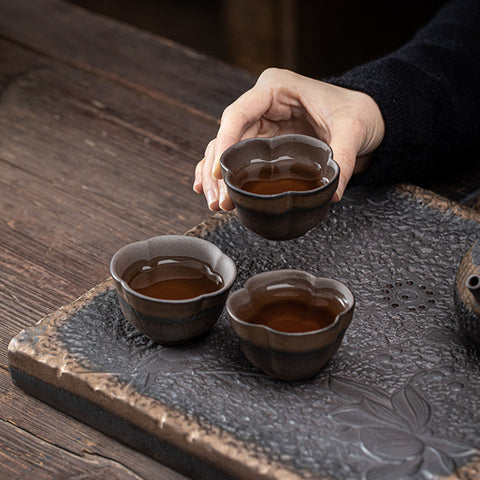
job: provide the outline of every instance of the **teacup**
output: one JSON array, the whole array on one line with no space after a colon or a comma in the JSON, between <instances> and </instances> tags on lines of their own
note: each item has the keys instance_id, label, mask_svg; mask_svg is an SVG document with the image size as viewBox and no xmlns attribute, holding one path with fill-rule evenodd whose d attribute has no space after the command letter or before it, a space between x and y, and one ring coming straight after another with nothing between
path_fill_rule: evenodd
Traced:
<instances>
[{"instance_id":1,"label":"teacup","mask_svg":"<svg viewBox=\"0 0 480 480\"><path fill-rule=\"evenodd\" d=\"M165 345L183 343L205 333L215 324L221 313L230 289L236 277L236 268L234 262L215 245L205 240L194 237L174 235L163 235L127 245L116 252L111 261L110 268L117 292L122 312L130 323L153 341Z\"/></svg>"},{"instance_id":2,"label":"teacup","mask_svg":"<svg viewBox=\"0 0 480 480\"><path fill-rule=\"evenodd\" d=\"M241 349L249 361L255 366L274 378L290 381L306 379L318 373L339 348L353 315L355 301L352 292L342 283L334 279L317 277L306 272L295 270L279 270L257 274L247 281L245 287L232 293L227 300L227 310L233 329L240 339Z\"/></svg>"},{"instance_id":3,"label":"teacup","mask_svg":"<svg viewBox=\"0 0 480 480\"><path fill-rule=\"evenodd\" d=\"M331 199L338 185L340 168L334 160L331 148L319 139L303 135L290 134L269 138L256 138L240 141L225 151L220 160L223 175L229 195L236 208L240 220L249 229L265 238L273 240L287 240L299 237L318 224L327 214Z\"/></svg>"}]
</instances>

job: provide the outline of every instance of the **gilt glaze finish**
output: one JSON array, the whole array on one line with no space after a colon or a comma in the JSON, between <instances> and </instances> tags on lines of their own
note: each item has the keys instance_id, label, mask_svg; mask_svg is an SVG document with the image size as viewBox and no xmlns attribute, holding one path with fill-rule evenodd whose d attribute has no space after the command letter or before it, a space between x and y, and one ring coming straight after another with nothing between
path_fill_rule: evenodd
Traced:
<instances>
[{"instance_id":1,"label":"gilt glaze finish","mask_svg":"<svg viewBox=\"0 0 480 480\"><path fill-rule=\"evenodd\" d=\"M222 216L217 228L203 226L194 231L221 247L237 263L238 277L233 289L240 287L251 274L271 269L294 267L340 280L349 286L357 298L356 314L339 351L322 372L310 381L289 383L272 380L247 363L224 314L206 338L178 348L156 346L135 331L121 315L111 283L95 292L86 304L18 336L11 346L11 366L33 372L36 364L56 365L48 381L88 398L112 414L139 422L148 435L175 443L178 449L207 463L212 461L229 478L283 478L278 474L316 478L379 478L426 479L436 474L468 479L467 472L478 467L480 442L479 419L480 376L478 348L457 332L453 299L455 272L472 235L480 233L477 213L460 209L408 187L402 191L385 191L368 194L351 191L320 226L302 238L289 242L268 242L247 231L233 215ZM47 344L42 329L48 329L48 350L38 351L38 346Z\"/></svg>"}]
</instances>

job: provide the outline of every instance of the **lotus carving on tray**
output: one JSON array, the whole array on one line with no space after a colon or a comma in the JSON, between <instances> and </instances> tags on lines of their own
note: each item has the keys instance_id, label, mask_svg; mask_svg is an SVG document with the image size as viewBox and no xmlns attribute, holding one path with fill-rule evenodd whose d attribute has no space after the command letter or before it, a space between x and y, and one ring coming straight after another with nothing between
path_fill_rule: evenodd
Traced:
<instances>
[{"instance_id":1,"label":"lotus carving on tray","mask_svg":"<svg viewBox=\"0 0 480 480\"><path fill-rule=\"evenodd\" d=\"M429 479L451 474L457 467L456 459L479 453L475 448L459 441L435 435L429 427L432 411L428 403L417 390L408 383L393 393L390 397L379 391L349 380L331 376L329 380L329 389L350 402L330 413L330 417L344 426L351 427L357 430L362 449L377 463L366 471L364 477L368 480L404 479L409 478Z\"/></svg>"}]
</instances>

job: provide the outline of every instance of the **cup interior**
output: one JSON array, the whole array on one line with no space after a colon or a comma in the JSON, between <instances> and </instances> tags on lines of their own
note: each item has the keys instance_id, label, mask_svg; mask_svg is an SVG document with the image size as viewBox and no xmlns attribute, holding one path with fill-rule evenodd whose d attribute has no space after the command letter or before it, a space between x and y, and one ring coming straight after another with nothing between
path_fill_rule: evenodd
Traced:
<instances>
[{"instance_id":1,"label":"cup interior","mask_svg":"<svg viewBox=\"0 0 480 480\"><path fill-rule=\"evenodd\" d=\"M150 261L158 257L191 257L207 264L222 277L223 283L220 289L200 296L211 296L220 294L229 289L235 280L236 268L231 258L226 255L215 245L205 240L195 237L176 235L164 235L126 245L116 252L111 261L110 268L113 278L120 283L125 291L134 296L154 302L170 302L170 300L146 296L133 289L124 278L125 273L132 264L139 261ZM182 300L171 300L176 303L194 301L199 297L193 297Z\"/></svg>"},{"instance_id":2,"label":"cup interior","mask_svg":"<svg viewBox=\"0 0 480 480\"><path fill-rule=\"evenodd\" d=\"M245 183L249 171L258 170L262 164L266 166L271 165L270 171L278 170L277 164L281 166L282 161L290 160L294 169L309 168L308 172L312 179L318 178L324 180L323 185L315 185L305 191L317 190L323 188L336 179L339 173L339 167L333 159L332 149L325 143L315 138L303 135L283 135L277 137L248 139L237 143L228 149L221 157L221 165L224 172L224 179L229 187L246 193L242 187ZM268 168L264 168L262 172L269 172ZM291 193L290 189L282 193Z\"/></svg>"},{"instance_id":3,"label":"cup interior","mask_svg":"<svg viewBox=\"0 0 480 480\"><path fill-rule=\"evenodd\" d=\"M248 280L245 287L231 294L227 302L227 310L232 318L246 327L261 328L268 330L280 335L307 335L334 328L340 317L353 308L355 301L352 292L342 283L334 279L317 277L305 272L294 270L280 270L258 274ZM307 310L311 310L313 316L324 309L330 317L329 321L306 323L304 331L292 331L286 324L276 323L262 319L252 322L252 318L267 314L273 305L273 310L281 317L287 317L286 310L290 305L294 305L292 316L297 308L297 304L301 307L305 306L306 310L298 310L299 321L308 316Z\"/></svg>"}]
</instances>

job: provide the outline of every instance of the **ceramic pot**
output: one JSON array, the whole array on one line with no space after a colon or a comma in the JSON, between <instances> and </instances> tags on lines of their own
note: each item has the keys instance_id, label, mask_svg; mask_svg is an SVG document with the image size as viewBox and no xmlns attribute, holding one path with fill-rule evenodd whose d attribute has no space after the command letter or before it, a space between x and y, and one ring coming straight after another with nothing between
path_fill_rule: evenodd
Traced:
<instances>
[{"instance_id":1,"label":"ceramic pot","mask_svg":"<svg viewBox=\"0 0 480 480\"><path fill-rule=\"evenodd\" d=\"M467 252L461 262L457 273L454 294L455 305L459 327L472 339L476 342L480 343L480 239L478 239Z\"/></svg>"}]
</instances>

